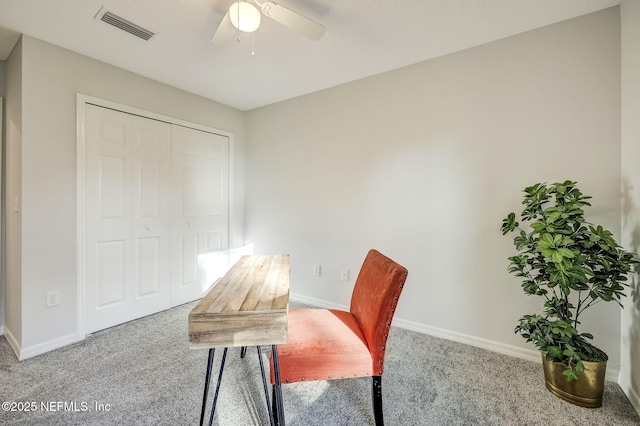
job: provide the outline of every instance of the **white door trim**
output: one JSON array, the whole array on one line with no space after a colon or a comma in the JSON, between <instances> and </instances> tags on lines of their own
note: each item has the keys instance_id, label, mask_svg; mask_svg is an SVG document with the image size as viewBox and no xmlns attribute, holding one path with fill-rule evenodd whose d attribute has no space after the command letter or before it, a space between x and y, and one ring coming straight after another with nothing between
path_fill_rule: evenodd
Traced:
<instances>
[{"instance_id":1,"label":"white door trim","mask_svg":"<svg viewBox=\"0 0 640 426\"><path fill-rule=\"evenodd\" d=\"M76 275L77 285L77 302L76 342L82 340L86 337L85 284L85 262L86 258L85 247L85 190L86 184L85 179L86 155L85 124L86 116L85 109L86 105L90 104L119 111L194 129L225 136L229 138L229 219L228 227L230 245L233 240L233 222L234 212L233 208L234 192L233 178L234 174L233 166L234 160L234 143L233 134L230 132L190 122L99 98L83 94L77 92L76 99L76 215L76 249L77 271Z\"/></svg>"}]
</instances>

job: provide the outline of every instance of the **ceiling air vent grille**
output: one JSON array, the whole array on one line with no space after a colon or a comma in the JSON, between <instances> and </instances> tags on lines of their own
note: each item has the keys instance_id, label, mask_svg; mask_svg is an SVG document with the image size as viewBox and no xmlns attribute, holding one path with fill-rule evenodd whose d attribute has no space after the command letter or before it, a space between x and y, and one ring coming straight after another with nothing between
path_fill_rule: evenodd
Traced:
<instances>
[{"instance_id":1,"label":"ceiling air vent grille","mask_svg":"<svg viewBox=\"0 0 640 426\"><path fill-rule=\"evenodd\" d=\"M148 40L156 34L151 31L141 27L129 21L110 12L106 12L99 18L103 21L144 40Z\"/></svg>"}]
</instances>

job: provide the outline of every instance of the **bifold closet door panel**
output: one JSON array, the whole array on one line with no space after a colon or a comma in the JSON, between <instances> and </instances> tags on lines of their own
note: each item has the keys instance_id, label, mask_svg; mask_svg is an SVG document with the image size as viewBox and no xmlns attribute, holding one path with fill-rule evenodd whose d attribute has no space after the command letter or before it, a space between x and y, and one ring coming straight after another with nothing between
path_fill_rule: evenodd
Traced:
<instances>
[{"instance_id":1,"label":"bifold closet door panel","mask_svg":"<svg viewBox=\"0 0 640 426\"><path fill-rule=\"evenodd\" d=\"M173 166L173 183L175 187L177 214L177 219L174 224L173 265L173 277L172 299L174 304L180 304L197 299L220 277L225 273L228 266L229 230L229 137L175 125L172 134Z\"/></svg>"},{"instance_id":2,"label":"bifold closet door panel","mask_svg":"<svg viewBox=\"0 0 640 426\"><path fill-rule=\"evenodd\" d=\"M90 333L171 307L171 225L172 219L171 186L171 124L91 105L86 105L85 147L85 290L86 333Z\"/></svg>"}]
</instances>

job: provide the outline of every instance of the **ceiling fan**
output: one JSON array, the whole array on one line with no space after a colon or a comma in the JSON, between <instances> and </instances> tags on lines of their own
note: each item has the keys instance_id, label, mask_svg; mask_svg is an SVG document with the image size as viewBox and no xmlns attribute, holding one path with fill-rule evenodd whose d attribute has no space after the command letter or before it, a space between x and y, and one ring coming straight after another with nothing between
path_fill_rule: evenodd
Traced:
<instances>
[{"instance_id":1,"label":"ceiling fan","mask_svg":"<svg viewBox=\"0 0 640 426\"><path fill-rule=\"evenodd\" d=\"M261 20L261 14L268 17L294 31L314 41L319 39L325 34L325 27L318 23L285 7L270 1L260 2L256 0L245 1L236 1L231 5L211 39L211 42L218 45L226 44L236 39L237 33L239 31L250 33L255 32L259 27Z\"/></svg>"}]
</instances>

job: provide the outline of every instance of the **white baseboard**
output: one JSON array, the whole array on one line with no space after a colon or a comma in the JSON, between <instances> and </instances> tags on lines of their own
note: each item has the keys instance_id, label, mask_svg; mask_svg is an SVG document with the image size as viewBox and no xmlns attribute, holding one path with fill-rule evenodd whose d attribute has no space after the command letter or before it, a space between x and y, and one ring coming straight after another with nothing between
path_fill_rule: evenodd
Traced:
<instances>
[{"instance_id":1,"label":"white baseboard","mask_svg":"<svg viewBox=\"0 0 640 426\"><path fill-rule=\"evenodd\" d=\"M19 358L19 354L21 349L19 344L9 329L5 326L3 332L3 333L9 344L18 358Z\"/></svg>"},{"instance_id":2,"label":"white baseboard","mask_svg":"<svg viewBox=\"0 0 640 426\"><path fill-rule=\"evenodd\" d=\"M445 339L492 351L498 353L542 364L541 356L539 351L535 349L528 349L502 343L482 338L422 324L397 318L394 318L393 325L402 328ZM618 382L619 376L619 369L607 364L605 379L611 381Z\"/></svg>"},{"instance_id":3,"label":"white baseboard","mask_svg":"<svg viewBox=\"0 0 640 426\"><path fill-rule=\"evenodd\" d=\"M52 350L57 349L77 341L75 333L71 334L54 339L35 345L28 347L23 347L19 355L18 356L19 360L22 360L51 351Z\"/></svg>"},{"instance_id":4,"label":"white baseboard","mask_svg":"<svg viewBox=\"0 0 640 426\"><path fill-rule=\"evenodd\" d=\"M29 347L23 348L18 357L20 361L38 355L48 352L52 350L57 349L77 341L75 333L71 334L54 339Z\"/></svg>"},{"instance_id":5,"label":"white baseboard","mask_svg":"<svg viewBox=\"0 0 640 426\"><path fill-rule=\"evenodd\" d=\"M299 294L291 293L290 296L293 300L327 309L349 310L349 306L337 304L323 300L301 295Z\"/></svg>"},{"instance_id":6,"label":"white baseboard","mask_svg":"<svg viewBox=\"0 0 640 426\"><path fill-rule=\"evenodd\" d=\"M21 361L25 359L30 358L67 345L77 341L76 334L71 334L54 339L35 345L28 347L22 347L15 338L9 329L5 327L4 332L5 337L19 360Z\"/></svg>"},{"instance_id":7,"label":"white baseboard","mask_svg":"<svg viewBox=\"0 0 640 426\"><path fill-rule=\"evenodd\" d=\"M427 325L394 317L392 324L397 327L473 346L492 351L498 353L542 364L541 356L539 351L534 349L527 349L490 340L453 331ZM294 300L329 309L336 309L349 310L348 306L341 305L318 299L308 297L297 294L291 294L291 298ZM608 365L606 372L606 379L611 381L618 382L619 378L619 370Z\"/></svg>"},{"instance_id":8,"label":"white baseboard","mask_svg":"<svg viewBox=\"0 0 640 426\"><path fill-rule=\"evenodd\" d=\"M640 396L634 389L630 382L629 382L626 377L619 377L618 383L624 392L627 396L638 414L640 415Z\"/></svg>"},{"instance_id":9,"label":"white baseboard","mask_svg":"<svg viewBox=\"0 0 640 426\"><path fill-rule=\"evenodd\" d=\"M440 328L398 318L394 318L393 325L398 327L449 340L492 351L502 354L540 363L542 362L540 352L534 349L527 349L494 341L465 334Z\"/></svg>"},{"instance_id":10,"label":"white baseboard","mask_svg":"<svg viewBox=\"0 0 640 426\"><path fill-rule=\"evenodd\" d=\"M5 327L6 326L2 325L0 327L0 335L4 335L4 331Z\"/></svg>"}]
</instances>

